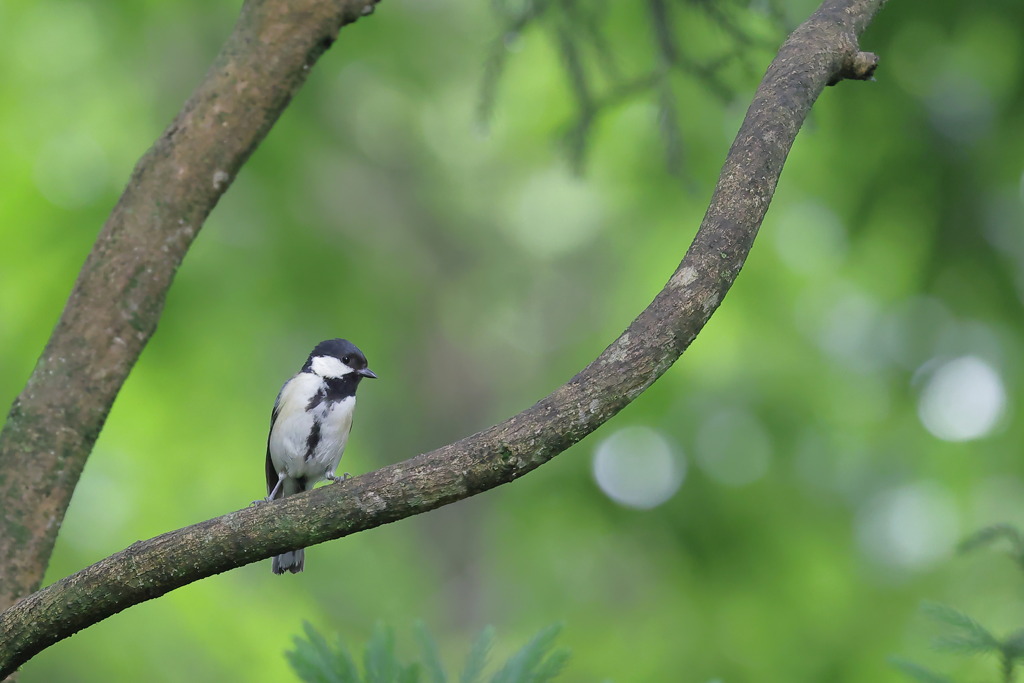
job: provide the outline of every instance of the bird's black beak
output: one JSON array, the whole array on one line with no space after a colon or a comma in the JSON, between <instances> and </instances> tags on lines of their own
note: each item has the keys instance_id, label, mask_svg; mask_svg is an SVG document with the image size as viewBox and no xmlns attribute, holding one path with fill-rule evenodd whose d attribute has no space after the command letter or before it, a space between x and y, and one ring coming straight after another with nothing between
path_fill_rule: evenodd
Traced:
<instances>
[{"instance_id":1,"label":"bird's black beak","mask_svg":"<svg viewBox=\"0 0 1024 683\"><path fill-rule=\"evenodd\" d=\"M368 368L364 368L356 371L360 376L373 379L378 377L373 371Z\"/></svg>"}]
</instances>

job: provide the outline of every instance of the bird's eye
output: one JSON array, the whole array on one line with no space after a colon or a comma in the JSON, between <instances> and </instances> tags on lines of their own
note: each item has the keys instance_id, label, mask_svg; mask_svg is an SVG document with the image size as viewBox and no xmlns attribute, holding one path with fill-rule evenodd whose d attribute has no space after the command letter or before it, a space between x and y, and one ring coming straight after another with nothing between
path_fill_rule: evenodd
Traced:
<instances>
[{"instance_id":1,"label":"bird's eye","mask_svg":"<svg viewBox=\"0 0 1024 683\"><path fill-rule=\"evenodd\" d=\"M346 365L350 365L351 357L349 356L345 356L342 358L342 362Z\"/></svg>"}]
</instances>

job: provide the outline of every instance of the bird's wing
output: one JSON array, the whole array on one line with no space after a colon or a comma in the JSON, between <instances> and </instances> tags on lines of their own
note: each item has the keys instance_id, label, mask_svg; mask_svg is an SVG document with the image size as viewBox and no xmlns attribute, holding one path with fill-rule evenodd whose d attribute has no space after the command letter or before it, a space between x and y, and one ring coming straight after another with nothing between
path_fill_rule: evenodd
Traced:
<instances>
[{"instance_id":1,"label":"bird's wing","mask_svg":"<svg viewBox=\"0 0 1024 683\"><path fill-rule=\"evenodd\" d=\"M314 427L317 418L309 411L322 399L323 380L312 373L300 372L289 380L282 388L275 402L268 442L266 472L267 470L268 494L276 486L279 478L279 466L294 474L293 469L301 464L301 460L307 446L308 438Z\"/></svg>"},{"instance_id":2,"label":"bird's wing","mask_svg":"<svg viewBox=\"0 0 1024 683\"><path fill-rule=\"evenodd\" d=\"M286 383L279 392L276 398L272 412L270 427L268 431L266 458L266 472L267 490L268 496L278 483L279 477L278 473L273 463L270 448L270 441L274 426L280 413L280 405L281 397L287 384Z\"/></svg>"},{"instance_id":3,"label":"bird's wing","mask_svg":"<svg viewBox=\"0 0 1024 683\"><path fill-rule=\"evenodd\" d=\"M270 450L268 445L266 457L266 469L267 491L268 496L277 484L279 479L279 476L273 464ZM280 498L280 490L278 496Z\"/></svg>"}]
</instances>

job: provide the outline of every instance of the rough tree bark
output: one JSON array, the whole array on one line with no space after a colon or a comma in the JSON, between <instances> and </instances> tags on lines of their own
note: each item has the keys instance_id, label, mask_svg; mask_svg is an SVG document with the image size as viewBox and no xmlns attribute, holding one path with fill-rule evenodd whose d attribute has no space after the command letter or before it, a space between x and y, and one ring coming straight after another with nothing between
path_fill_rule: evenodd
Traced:
<instances>
[{"instance_id":1,"label":"rough tree bark","mask_svg":"<svg viewBox=\"0 0 1024 683\"><path fill-rule=\"evenodd\" d=\"M6 675L46 647L121 610L194 581L298 547L316 544L411 516L507 483L540 466L597 428L645 390L675 362L717 308L742 267L769 204L788 153L806 115L825 86L843 79L869 79L878 60L858 50L858 38L885 0L828 0L786 40L762 81L728 155L706 215L685 257L657 297L603 353L571 380L528 409L491 428L444 447L348 481L213 519L136 544L19 601L0 615L0 676ZM172 275L207 213L341 26L373 6L364 2L249 0L233 34L203 84L155 147L143 158L89 258L37 370L13 408L0 443L0 499L6 503L0 550L18 558L13 578L0 579L0 596L8 601L38 586L56 532L46 524L59 521L81 468L116 393L155 326ZM27 507L12 516L8 500Z\"/></svg>"}]
</instances>

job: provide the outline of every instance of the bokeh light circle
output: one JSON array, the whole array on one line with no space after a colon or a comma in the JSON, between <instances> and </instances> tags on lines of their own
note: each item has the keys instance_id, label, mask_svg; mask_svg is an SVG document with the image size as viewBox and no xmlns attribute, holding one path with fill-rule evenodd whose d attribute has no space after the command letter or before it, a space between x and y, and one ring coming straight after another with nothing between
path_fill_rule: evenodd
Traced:
<instances>
[{"instance_id":1,"label":"bokeh light circle","mask_svg":"<svg viewBox=\"0 0 1024 683\"><path fill-rule=\"evenodd\" d=\"M987 436L997 425L1005 410L1007 397L1003 382L998 372L990 364L978 357L968 355L945 362L932 372L922 390L918 405L918 412L921 422L932 435L947 441L969 441Z\"/></svg>"},{"instance_id":2,"label":"bokeh light circle","mask_svg":"<svg viewBox=\"0 0 1024 683\"><path fill-rule=\"evenodd\" d=\"M648 427L634 426L618 430L598 444L593 459L593 474L599 487L609 498L624 506L640 509L648 509L658 506L672 497L680 487L685 476L686 466L685 462L662 432Z\"/></svg>"}]
</instances>

